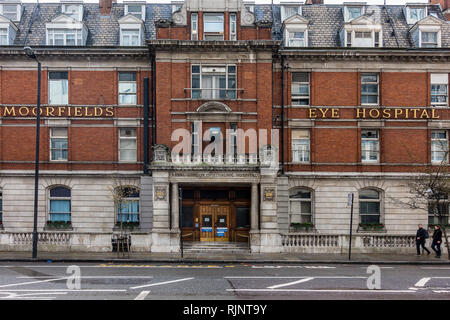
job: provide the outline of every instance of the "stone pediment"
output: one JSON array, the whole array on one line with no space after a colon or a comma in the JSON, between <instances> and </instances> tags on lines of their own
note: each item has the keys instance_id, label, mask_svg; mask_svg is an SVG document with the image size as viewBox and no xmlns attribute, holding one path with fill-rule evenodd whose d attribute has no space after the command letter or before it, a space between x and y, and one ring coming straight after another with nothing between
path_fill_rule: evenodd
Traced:
<instances>
[{"instance_id":1,"label":"stone pediment","mask_svg":"<svg viewBox=\"0 0 450 320\"><path fill-rule=\"evenodd\" d=\"M367 16L365 15L363 15L350 21L345 24L349 25L373 25L377 24L376 22Z\"/></svg>"},{"instance_id":2,"label":"stone pediment","mask_svg":"<svg viewBox=\"0 0 450 320\"><path fill-rule=\"evenodd\" d=\"M80 23L77 20L71 17L64 14L61 14L59 15L50 21L52 23Z\"/></svg>"},{"instance_id":3,"label":"stone pediment","mask_svg":"<svg viewBox=\"0 0 450 320\"><path fill-rule=\"evenodd\" d=\"M220 102L212 101L211 102L207 102L198 107L197 112L213 112L217 113L218 112L222 113L225 112L227 113L232 112L231 108L229 107L225 104Z\"/></svg>"},{"instance_id":4,"label":"stone pediment","mask_svg":"<svg viewBox=\"0 0 450 320\"><path fill-rule=\"evenodd\" d=\"M444 21L436 17L430 15L426 17L418 21L417 21L415 25L441 25L445 23Z\"/></svg>"},{"instance_id":5,"label":"stone pediment","mask_svg":"<svg viewBox=\"0 0 450 320\"><path fill-rule=\"evenodd\" d=\"M140 19L129 13L118 20L119 24L143 24L143 21Z\"/></svg>"},{"instance_id":6,"label":"stone pediment","mask_svg":"<svg viewBox=\"0 0 450 320\"><path fill-rule=\"evenodd\" d=\"M308 24L309 22L309 20L305 18L304 17L297 14L295 14L284 21L285 26L286 25L291 24Z\"/></svg>"}]
</instances>

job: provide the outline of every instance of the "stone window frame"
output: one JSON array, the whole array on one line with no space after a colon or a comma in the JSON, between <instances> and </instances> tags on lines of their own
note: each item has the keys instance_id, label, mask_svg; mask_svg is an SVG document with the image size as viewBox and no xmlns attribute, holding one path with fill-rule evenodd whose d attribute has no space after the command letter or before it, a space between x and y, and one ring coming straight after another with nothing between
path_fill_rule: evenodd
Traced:
<instances>
[{"instance_id":1,"label":"stone window frame","mask_svg":"<svg viewBox=\"0 0 450 320\"><path fill-rule=\"evenodd\" d=\"M134 190L139 196L137 197L129 196L124 199L133 199L131 200L125 200L128 201L137 202L138 204L137 221L125 221L128 222L136 222L140 225L142 216L141 218L142 213L141 208L141 192L140 188L134 185L122 185L116 188L115 188L114 192L116 192L117 194L118 189L123 188L129 188ZM120 223L119 216L119 211L118 204L114 204L115 218L115 224Z\"/></svg>"},{"instance_id":2,"label":"stone window frame","mask_svg":"<svg viewBox=\"0 0 450 320\"><path fill-rule=\"evenodd\" d=\"M46 218L47 216L46 222L51 221L50 216L51 218L51 204L52 200L58 201L59 200L69 200L70 206L70 212L69 210L70 219L68 222L72 223L72 195L73 197L72 191L73 191L71 187L67 185L61 184L55 184L50 186L49 185L46 189L47 199L47 203ZM70 191L70 197L57 197L51 196L51 190L55 189L56 188L64 188Z\"/></svg>"},{"instance_id":3,"label":"stone window frame","mask_svg":"<svg viewBox=\"0 0 450 320\"><path fill-rule=\"evenodd\" d=\"M358 217L358 226L361 222L362 224L361 217L361 202L378 202L379 204L379 223L384 225L385 221L385 207L384 209L385 201L385 195L384 190L380 189L380 188L372 186L368 186L358 190L358 196L357 200L358 207L356 213L357 211ZM360 199L361 192L365 190L372 190L377 192L379 196L378 199Z\"/></svg>"},{"instance_id":4,"label":"stone window frame","mask_svg":"<svg viewBox=\"0 0 450 320\"><path fill-rule=\"evenodd\" d=\"M311 210L310 217L311 215L311 223L315 225L315 190L309 187L303 186L298 186L290 188L289 187L288 194L288 200L289 204L288 211L288 225L290 226L292 222L291 221L291 203L292 201L297 202L310 202ZM295 190L301 190L306 191L310 193L310 198L306 199L301 198L297 200L291 200L291 195L289 194L293 191L297 191ZM302 216L301 212L299 215Z\"/></svg>"}]
</instances>

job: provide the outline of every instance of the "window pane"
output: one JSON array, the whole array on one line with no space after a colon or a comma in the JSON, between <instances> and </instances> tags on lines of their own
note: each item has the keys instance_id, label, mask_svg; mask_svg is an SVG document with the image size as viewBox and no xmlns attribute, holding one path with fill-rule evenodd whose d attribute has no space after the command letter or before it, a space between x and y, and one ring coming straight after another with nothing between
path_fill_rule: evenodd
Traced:
<instances>
[{"instance_id":1,"label":"window pane","mask_svg":"<svg viewBox=\"0 0 450 320\"><path fill-rule=\"evenodd\" d=\"M136 81L136 73L134 72L119 72L119 81Z\"/></svg>"},{"instance_id":2,"label":"window pane","mask_svg":"<svg viewBox=\"0 0 450 320\"><path fill-rule=\"evenodd\" d=\"M50 197L66 197L66 198L71 196L71 190L67 188L63 187L55 187L50 190Z\"/></svg>"},{"instance_id":3,"label":"window pane","mask_svg":"<svg viewBox=\"0 0 450 320\"><path fill-rule=\"evenodd\" d=\"M120 82L119 85L119 92L122 93L136 93L136 83L126 82Z\"/></svg>"},{"instance_id":4,"label":"window pane","mask_svg":"<svg viewBox=\"0 0 450 320\"><path fill-rule=\"evenodd\" d=\"M309 73L297 72L292 74L292 81L295 82L309 82Z\"/></svg>"},{"instance_id":5,"label":"window pane","mask_svg":"<svg viewBox=\"0 0 450 320\"><path fill-rule=\"evenodd\" d=\"M250 208L248 207L236 207L236 227L239 228L249 228L250 226Z\"/></svg>"},{"instance_id":6,"label":"window pane","mask_svg":"<svg viewBox=\"0 0 450 320\"><path fill-rule=\"evenodd\" d=\"M375 190L371 189L364 189L366 190L361 190L359 194L359 199L379 199L379 192Z\"/></svg>"},{"instance_id":7,"label":"window pane","mask_svg":"<svg viewBox=\"0 0 450 320\"><path fill-rule=\"evenodd\" d=\"M183 206L182 209L181 213L181 217L182 227L192 228L193 226L193 219L194 221L193 214L193 207L191 206Z\"/></svg>"},{"instance_id":8,"label":"window pane","mask_svg":"<svg viewBox=\"0 0 450 320\"><path fill-rule=\"evenodd\" d=\"M204 32L223 32L224 28L224 15L222 14L204 14Z\"/></svg>"},{"instance_id":9,"label":"window pane","mask_svg":"<svg viewBox=\"0 0 450 320\"><path fill-rule=\"evenodd\" d=\"M366 224L375 224L380 223L380 216L378 215L361 215L361 223Z\"/></svg>"},{"instance_id":10,"label":"window pane","mask_svg":"<svg viewBox=\"0 0 450 320\"><path fill-rule=\"evenodd\" d=\"M297 189L295 189L290 191L290 199L311 199L311 192L307 190Z\"/></svg>"}]
</instances>

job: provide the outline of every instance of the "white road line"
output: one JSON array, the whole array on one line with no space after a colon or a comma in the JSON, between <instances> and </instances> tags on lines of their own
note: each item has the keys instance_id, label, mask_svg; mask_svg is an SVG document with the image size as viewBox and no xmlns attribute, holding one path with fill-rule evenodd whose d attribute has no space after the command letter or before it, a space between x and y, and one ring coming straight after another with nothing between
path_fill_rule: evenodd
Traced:
<instances>
[{"instance_id":1,"label":"white road line","mask_svg":"<svg viewBox=\"0 0 450 320\"><path fill-rule=\"evenodd\" d=\"M80 279L114 279L112 278L121 279L144 279L153 278L153 276L81 276ZM55 274L54 276L29 276L15 277L18 279L38 279L55 278Z\"/></svg>"},{"instance_id":2,"label":"white road line","mask_svg":"<svg viewBox=\"0 0 450 320\"><path fill-rule=\"evenodd\" d=\"M446 270L450 269L450 267L421 267L421 269L427 269L442 270Z\"/></svg>"},{"instance_id":3,"label":"white road line","mask_svg":"<svg viewBox=\"0 0 450 320\"><path fill-rule=\"evenodd\" d=\"M433 290L434 293L450 293L450 290Z\"/></svg>"},{"instance_id":4,"label":"white road line","mask_svg":"<svg viewBox=\"0 0 450 320\"><path fill-rule=\"evenodd\" d=\"M65 280L69 278L70 277L64 277L62 278L56 278L44 280L35 281L22 283L11 284L5 285L1 285L0 288L16 286L26 285L29 284L33 284L45 282L49 282L56 281Z\"/></svg>"},{"instance_id":5,"label":"white road line","mask_svg":"<svg viewBox=\"0 0 450 320\"><path fill-rule=\"evenodd\" d=\"M149 291L143 291L133 300L144 300L146 296L151 292Z\"/></svg>"},{"instance_id":6,"label":"white road line","mask_svg":"<svg viewBox=\"0 0 450 320\"><path fill-rule=\"evenodd\" d=\"M379 290L373 289L375 290L365 289L347 289L349 290L341 289L285 289L230 289L226 289L226 291L230 291L255 292L323 292L334 293L332 292L341 293L417 293L417 291L409 290Z\"/></svg>"},{"instance_id":7,"label":"white road line","mask_svg":"<svg viewBox=\"0 0 450 320\"><path fill-rule=\"evenodd\" d=\"M9 289L1 290L0 288L0 293L3 292L125 292L128 290L124 289Z\"/></svg>"},{"instance_id":8,"label":"white road line","mask_svg":"<svg viewBox=\"0 0 450 320\"><path fill-rule=\"evenodd\" d=\"M425 285L431 278L423 278L419 280L415 285L415 287L424 287Z\"/></svg>"},{"instance_id":9,"label":"white road line","mask_svg":"<svg viewBox=\"0 0 450 320\"><path fill-rule=\"evenodd\" d=\"M294 279L307 278L312 277L318 279L366 279L369 277L361 276L226 276L223 278L230 279Z\"/></svg>"},{"instance_id":10,"label":"white road line","mask_svg":"<svg viewBox=\"0 0 450 320\"><path fill-rule=\"evenodd\" d=\"M296 281L291 282L267 287L267 289L275 289L287 286L294 285L294 284L303 283L315 279L311 277L309 278L307 278Z\"/></svg>"},{"instance_id":11,"label":"white road line","mask_svg":"<svg viewBox=\"0 0 450 320\"><path fill-rule=\"evenodd\" d=\"M194 279L192 276L191 278L187 278L174 280L168 281L158 283L143 285L129 288L132 289L137 289L141 288L154 286L168 284L179 282L186 281Z\"/></svg>"}]
</instances>

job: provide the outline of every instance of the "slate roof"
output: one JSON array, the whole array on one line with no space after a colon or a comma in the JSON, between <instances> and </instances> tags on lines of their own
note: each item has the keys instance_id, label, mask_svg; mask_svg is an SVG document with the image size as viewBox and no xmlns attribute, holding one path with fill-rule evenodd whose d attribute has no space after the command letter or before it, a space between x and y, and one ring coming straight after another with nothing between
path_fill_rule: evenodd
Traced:
<instances>
[{"instance_id":1,"label":"slate roof","mask_svg":"<svg viewBox=\"0 0 450 320\"><path fill-rule=\"evenodd\" d=\"M302 15L309 20L309 47L340 47L339 31L344 22L342 11L343 5L333 5L315 4L313 5L304 5L302 9ZM19 29L14 42L15 46L45 46L45 23L50 21L61 13L61 4L55 3L42 3L38 5L31 3L24 3L21 21L17 23ZM83 20L88 30L87 46L119 46L119 26L118 21L124 14L124 5L115 3L113 5L110 16L101 16L98 5L94 3L85 3ZM383 31L383 46L391 48L408 48L413 47L408 30L413 26L407 24L403 11L403 5L373 5L367 7L366 14L377 23L381 23ZM155 40L156 36L155 22L161 19L170 20L172 15L171 4L146 4L145 35L147 40ZM257 21L268 21L273 23L273 40L281 40L282 36L281 32L282 24L280 16L280 5L255 5L254 13ZM450 22L445 22L442 28L442 47L450 47ZM440 7L436 5L428 5L428 11L436 14L440 19L445 20Z\"/></svg>"}]
</instances>

